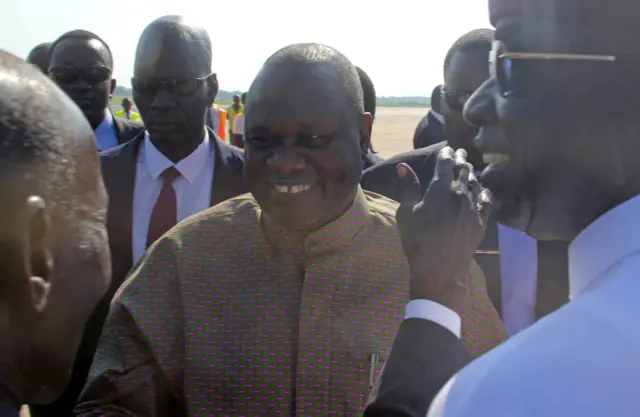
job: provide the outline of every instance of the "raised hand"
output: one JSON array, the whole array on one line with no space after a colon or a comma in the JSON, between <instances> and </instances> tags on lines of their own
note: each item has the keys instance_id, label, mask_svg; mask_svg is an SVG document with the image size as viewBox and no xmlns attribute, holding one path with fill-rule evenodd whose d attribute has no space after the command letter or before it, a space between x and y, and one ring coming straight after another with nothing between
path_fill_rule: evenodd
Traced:
<instances>
[{"instance_id":1,"label":"raised hand","mask_svg":"<svg viewBox=\"0 0 640 417\"><path fill-rule=\"evenodd\" d=\"M439 153L434 176L425 193L422 196L419 179L408 165L402 163L397 166L402 198L396 216L404 250L408 260L411 272L411 299L430 299L451 308L459 313L465 300L469 267L475 252L484 236L491 205L490 193L480 185L473 172L473 168L466 160L466 152L461 149L454 152L452 148L446 146Z\"/></svg>"}]
</instances>

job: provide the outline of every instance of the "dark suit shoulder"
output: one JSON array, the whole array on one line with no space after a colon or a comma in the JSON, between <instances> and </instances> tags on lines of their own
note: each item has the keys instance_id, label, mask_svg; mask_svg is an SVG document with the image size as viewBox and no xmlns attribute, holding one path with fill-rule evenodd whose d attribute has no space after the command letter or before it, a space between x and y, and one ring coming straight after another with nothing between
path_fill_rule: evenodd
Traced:
<instances>
[{"instance_id":1,"label":"dark suit shoulder","mask_svg":"<svg viewBox=\"0 0 640 417\"><path fill-rule=\"evenodd\" d=\"M392 199L398 201L399 197L399 191L396 167L398 163L405 163L411 167L417 174L424 190L428 186L432 178L438 153L446 145L446 141L427 147L398 154L384 161L365 170L362 177L361 184L362 188L376 193Z\"/></svg>"},{"instance_id":2,"label":"dark suit shoulder","mask_svg":"<svg viewBox=\"0 0 640 417\"><path fill-rule=\"evenodd\" d=\"M132 120L120 118L114 116L114 123L116 127L118 134L118 140L120 144L124 144L132 140L140 134L140 132L144 132L145 128L143 123Z\"/></svg>"}]
</instances>

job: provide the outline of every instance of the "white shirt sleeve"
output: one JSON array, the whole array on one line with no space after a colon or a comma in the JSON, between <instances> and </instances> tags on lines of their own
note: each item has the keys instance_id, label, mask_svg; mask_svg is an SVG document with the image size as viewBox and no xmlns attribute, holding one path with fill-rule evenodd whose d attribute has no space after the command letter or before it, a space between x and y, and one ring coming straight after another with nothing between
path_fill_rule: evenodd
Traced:
<instances>
[{"instance_id":1,"label":"white shirt sleeve","mask_svg":"<svg viewBox=\"0 0 640 417\"><path fill-rule=\"evenodd\" d=\"M405 312L405 319L416 318L432 321L446 328L459 338L461 337L461 318L455 311L445 306L430 300L420 299L410 301L407 306Z\"/></svg>"}]
</instances>

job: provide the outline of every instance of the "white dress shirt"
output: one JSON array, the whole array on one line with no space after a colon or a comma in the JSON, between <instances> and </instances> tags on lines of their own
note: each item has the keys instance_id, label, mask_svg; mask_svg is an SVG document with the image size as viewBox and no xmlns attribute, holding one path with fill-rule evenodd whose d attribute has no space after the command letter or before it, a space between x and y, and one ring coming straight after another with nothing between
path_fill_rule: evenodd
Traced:
<instances>
[{"instance_id":1,"label":"white dress shirt","mask_svg":"<svg viewBox=\"0 0 640 417\"><path fill-rule=\"evenodd\" d=\"M205 137L202 143L188 156L175 164L168 159L151 143L147 132L139 153L136 170L133 204L133 218L132 239L133 259L135 263L145 251L149 226L153 209L162 189L163 182L160 176L165 169L174 166L182 175L172 184L176 193L178 222L210 207L211 193L214 170L214 149L206 130Z\"/></svg>"},{"instance_id":2,"label":"white dress shirt","mask_svg":"<svg viewBox=\"0 0 640 417\"><path fill-rule=\"evenodd\" d=\"M467 417L472 416L517 417L635 417L640 415L640 304L640 195L620 205L599 218L578 235L569 248L569 277L571 302L468 365L443 388L430 407L429 417Z\"/></svg>"}]
</instances>

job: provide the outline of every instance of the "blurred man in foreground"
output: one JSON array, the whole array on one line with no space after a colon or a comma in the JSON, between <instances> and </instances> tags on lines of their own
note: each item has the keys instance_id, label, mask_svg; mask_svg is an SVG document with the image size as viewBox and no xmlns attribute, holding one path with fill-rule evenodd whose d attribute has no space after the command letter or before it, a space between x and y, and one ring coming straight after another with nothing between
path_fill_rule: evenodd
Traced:
<instances>
[{"instance_id":1,"label":"blurred man in foreground","mask_svg":"<svg viewBox=\"0 0 640 417\"><path fill-rule=\"evenodd\" d=\"M90 126L76 105L44 75L34 67L6 52L0 51L0 183L0 230L2 245L0 256L1 271L0 312L0 416L17 416L21 403L48 403L56 399L65 388L86 320L96 304L108 287L110 274L109 255L105 223L107 198L100 174L95 141Z\"/></svg>"},{"instance_id":2,"label":"blurred man in foreground","mask_svg":"<svg viewBox=\"0 0 640 417\"><path fill-rule=\"evenodd\" d=\"M405 302L421 293L409 294L409 274L430 274L433 265L420 263L417 253L407 262L394 221L397 204L385 198L361 191L362 155L370 138L372 119L365 111L358 72L344 55L325 45L296 43L277 52L266 61L248 92L246 109L245 178L251 194L233 198L179 224L149 249L114 299L87 385L76 411L80 415L101 415L111 412L152 416L180 415L187 409L191 415L257 416L262 415L308 415L339 416L359 413L388 353L402 317L431 317L441 323L433 329L430 349L445 349L461 335L469 354L476 357L504 340L504 330L486 295L481 273L475 264L461 265L466 295L461 303L431 311L429 303L414 303L404 312ZM449 331L450 337L435 337Z\"/></svg>"},{"instance_id":3,"label":"blurred man in foreground","mask_svg":"<svg viewBox=\"0 0 640 417\"><path fill-rule=\"evenodd\" d=\"M640 98L633 87L640 82L639 2L627 0L494 0L490 2L491 21L496 26L496 39L491 56L492 76L469 100L465 113L467 119L482 128L477 145L490 163L480 179L495 192L497 214L502 222L515 226L539 239L569 242L570 288L571 302L460 372L435 399L429 416L461 417L466 416L584 416L637 416L640 403L636 387L640 386L640 313L638 272L640 268L640 226L637 213L640 209L640 171L638 163L640 126L637 114ZM482 135L482 131L498 125L504 136ZM601 103L611 103L604 111Z\"/></svg>"}]
</instances>

